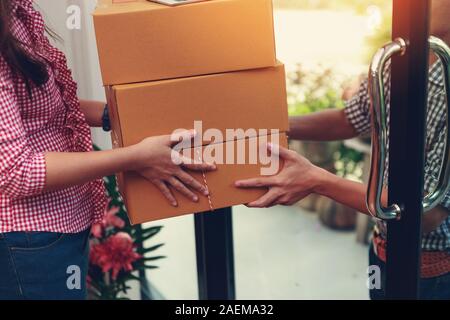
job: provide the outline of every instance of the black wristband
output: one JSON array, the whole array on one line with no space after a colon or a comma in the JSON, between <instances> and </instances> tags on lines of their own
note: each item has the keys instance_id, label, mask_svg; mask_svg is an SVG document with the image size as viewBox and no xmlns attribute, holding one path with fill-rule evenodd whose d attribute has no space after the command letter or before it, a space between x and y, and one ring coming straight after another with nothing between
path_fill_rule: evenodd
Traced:
<instances>
[{"instance_id":1,"label":"black wristband","mask_svg":"<svg viewBox=\"0 0 450 320\"><path fill-rule=\"evenodd\" d=\"M102 127L105 132L109 132L111 131L110 116L109 118L108 104L106 104L103 112L102 121Z\"/></svg>"}]
</instances>

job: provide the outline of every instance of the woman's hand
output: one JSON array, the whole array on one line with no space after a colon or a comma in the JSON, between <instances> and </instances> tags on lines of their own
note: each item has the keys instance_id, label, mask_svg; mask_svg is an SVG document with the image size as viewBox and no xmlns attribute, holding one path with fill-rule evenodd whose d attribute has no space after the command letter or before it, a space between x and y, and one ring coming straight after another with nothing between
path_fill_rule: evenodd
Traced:
<instances>
[{"instance_id":1,"label":"woman's hand","mask_svg":"<svg viewBox=\"0 0 450 320\"><path fill-rule=\"evenodd\" d=\"M292 205L301 200L310 194L315 192L315 188L319 185L320 178L324 174L324 170L315 166L309 161L295 152L291 151L282 147L275 148L269 144L268 147L271 152L279 152L279 156L284 160L284 167L278 175L269 177L262 177L248 180L236 181L236 187L243 188L268 187L269 191L259 199L247 205L250 207L254 207L258 208L269 207L276 205Z\"/></svg>"},{"instance_id":2,"label":"woman's hand","mask_svg":"<svg viewBox=\"0 0 450 320\"><path fill-rule=\"evenodd\" d=\"M178 142L171 141L171 136L160 136L156 137L151 137L134 146L135 157L136 161L132 169L151 182L160 190L173 206L177 206L178 204L175 197L169 187L172 187L194 202L200 201L198 197L193 191L199 192L206 197L209 193L205 186L200 183L184 170L183 168L196 171L208 171L215 170L216 166L212 164L200 163L196 162L177 153L173 153L172 146ZM187 131L184 138L193 139L195 136L195 131Z\"/></svg>"}]
</instances>

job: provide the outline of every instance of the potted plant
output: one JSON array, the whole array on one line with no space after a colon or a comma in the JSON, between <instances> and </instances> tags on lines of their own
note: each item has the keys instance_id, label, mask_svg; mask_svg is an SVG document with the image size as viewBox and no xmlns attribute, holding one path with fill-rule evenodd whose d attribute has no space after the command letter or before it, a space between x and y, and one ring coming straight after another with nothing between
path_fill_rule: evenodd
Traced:
<instances>
[{"instance_id":1,"label":"potted plant","mask_svg":"<svg viewBox=\"0 0 450 320\"><path fill-rule=\"evenodd\" d=\"M157 244L147 247L143 245L153 238L162 230L162 226L144 227L139 225L133 226L129 223L124 203L117 186L115 176L105 178L105 186L110 200L102 222L92 225L90 240L90 251L88 275L88 285L89 299L98 300L106 300L127 299L127 293L131 287L129 282L136 281L144 288L148 287L145 275L145 270L158 268L152 263L165 257L160 255L148 256L161 248L164 244ZM150 294L147 294L147 299L151 298Z\"/></svg>"}]
</instances>

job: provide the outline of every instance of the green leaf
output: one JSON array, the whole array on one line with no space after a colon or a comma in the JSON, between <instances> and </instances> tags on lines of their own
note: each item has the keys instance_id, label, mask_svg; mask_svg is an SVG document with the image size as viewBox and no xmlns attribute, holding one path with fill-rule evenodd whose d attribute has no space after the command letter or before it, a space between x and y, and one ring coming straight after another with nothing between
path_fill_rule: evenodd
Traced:
<instances>
[{"instance_id":1,"label":"green leaf","mask_svg":"<svg viewBox=\"0 0 450 320\"><path fill-rule=\"evenodd\" d=\"M140 260L144 261L155 261L167 258L166 256L156 256L154 257L147 257Z\"/></svg>"},{"instance_id":2,"label":"green leaf","mask_svg":"<svg viewBox=\"0 0 450 320\"><path fill-rule=\"evenodd\" d=\"M162 226L158 226L156 227L152 227L144 229L142 229L140 233L135 229L133 233L134 236L148 239L153 236L157 234L161 231L163 227Z\"/></svg>"},{"instance_id":3,"label":"green leaf","mask_svg":"<svg viewBox=\"0 0 450 320\"><path fill-rule=\"evenodd\" d=\"M144 248L142 251L144 254L147 253L154 251L164 246L166 244L159 244L148 248Z\"/></svg>"}]
</instances>

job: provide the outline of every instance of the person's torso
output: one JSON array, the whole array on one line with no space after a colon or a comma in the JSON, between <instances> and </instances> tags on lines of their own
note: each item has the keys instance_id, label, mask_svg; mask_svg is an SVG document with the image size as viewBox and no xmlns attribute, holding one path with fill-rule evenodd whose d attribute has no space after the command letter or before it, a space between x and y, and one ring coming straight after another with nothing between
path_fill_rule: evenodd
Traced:
<instances>
[{"instance_id":1,"label":"person's torso","mask_svg":"<svg viewBox=\"0 0 450 320\"><path fill-rule=\"evenodd\" d=\"M442 163L446 141L447 119L447 109L446 92L443 75L443 67L439 62L432 65L429 71L426 124L425 159L426 167L424 168L425 176L424 195L432 192L436 186ZM423 250L430 251L450 251L450 215L437 229L427 234L423 235L422 244ZM384 73L386 77L385 83L386 98L388 113L389 116L390 100L390 71ZM377 228L384 239L386 238L387 232L386 222L381 221L377 221ZM384 182L386 186L388 184L389 158L389 145L387 145L386 168ZM444 200L443 206L448 210L450 209L450 197L447 195Z\"/></svg>"},{"instance_id":2,"label":"person's torso","mask_svg":"<svg viewBox=\"0 0 450 320\"><path fill-rule=\"evenodd\" d=\"M16 0L13 16L11 18L11 28L14 36L21 42L28 52L45 63L49 75L46 83L38 87L33 84L29 83L31 93L27 89L27 84L23 78L17 75L12 75L15 95L28 145L35 153L46 152L90 152L92 148L90 129L80 108L77 96L77 87L68 68L65 56L62 52L51 45L45 34L45 29L42 17L32 6L32 0ZM95 219L99 220L103 213L105 197L101 181L96 181L87 184L19 199L12 199L0 193L0 232L23 231L41 231L75 233L85 230Z\"/></svg>"}]
</instances>

